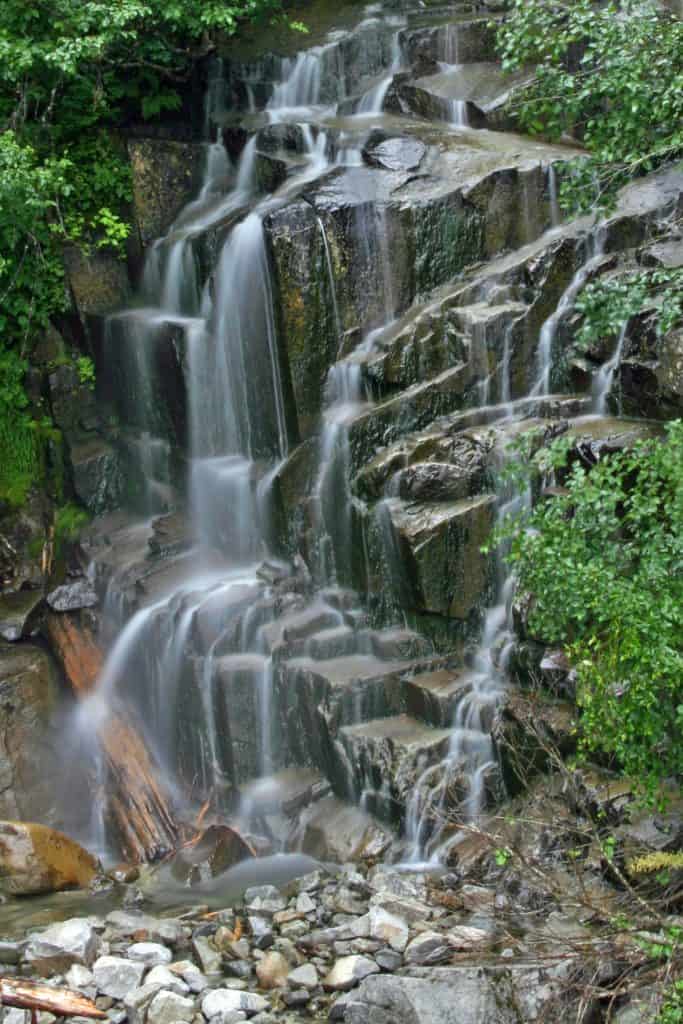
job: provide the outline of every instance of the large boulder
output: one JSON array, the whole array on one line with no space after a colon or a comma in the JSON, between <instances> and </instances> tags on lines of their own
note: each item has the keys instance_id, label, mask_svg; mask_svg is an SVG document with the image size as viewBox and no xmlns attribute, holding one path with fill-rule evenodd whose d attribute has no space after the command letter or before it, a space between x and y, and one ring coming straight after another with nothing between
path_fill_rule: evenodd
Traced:
<instances>
[{"instance_id":1,"label":"large boulder","mask_svg":"<svg viewBox=\"0 0 683 1024\"><path fill-rule=\"evenodd\" d=\"M547 967L532 964L496 966L471 966L413 969L413 976L372 975L362 982L357 993L346 1005L345 1024L515 1024L549 1019L552 1012L557 1020L566 1020L566 994L563 990L562 980L571 969L571 962Z\"/></svg>"},{"instance_id":2,"label":"large boulder","mask_svg":"<svg viewBox=\"0 0 683 1024\"><path fill-rule=\"evenodd\" d=\"M29 937L24 957L32 972L47 975L66 972L74 964L90 967L97 957L101 943L94 921L89 918L75 918L52 925L41 932L32 933Z\"/></svg>"},{"instance_id":3,"label":"large boulder","mask_svg":"<svg viewBox=\"0 0 683 1024\"><path fill-rule=\"evenodd\" d=\"M87 887L98 874L98 862L84 848L61 832L39 824L10 821L0 822L0 889L12 895L23 895Z\"/></svg>"}]
</instances>

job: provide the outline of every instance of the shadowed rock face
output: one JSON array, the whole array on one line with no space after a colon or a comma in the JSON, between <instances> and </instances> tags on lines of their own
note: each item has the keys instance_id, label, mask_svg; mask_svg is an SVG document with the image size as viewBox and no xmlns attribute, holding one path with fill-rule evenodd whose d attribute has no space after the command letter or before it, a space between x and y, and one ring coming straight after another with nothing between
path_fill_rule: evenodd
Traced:
<instances>
[{"instance_id":1,"label":"shadowed rock face","mask_svg":"<svg viewBox=\"0 0 683 1024\"><path fill-rule=\"evenodd\" d=\"M23 642L19 645L0 644L0 817L5 818L26 818L56 824L59 792L59 766L63 756L59 748L63 740L58 729L58 716L60 705L59 678L56 666L48 651L37 643Z\"/></svg>"}]
</instances>

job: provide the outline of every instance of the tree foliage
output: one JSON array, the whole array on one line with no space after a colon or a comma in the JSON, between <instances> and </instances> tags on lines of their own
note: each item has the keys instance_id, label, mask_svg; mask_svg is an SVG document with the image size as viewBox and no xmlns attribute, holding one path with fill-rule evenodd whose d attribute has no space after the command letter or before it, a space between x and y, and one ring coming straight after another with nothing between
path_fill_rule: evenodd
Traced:
<instances>
[{"instance_id":1,"label":"tree foliage","mask_svg":"<svg viewBox=\"0 0 683 1024\"><path fill-rule=\"evenodd\" d=\"M568 471L562 492L504 525L499 537L510 543L508 559L516 572L521 590L531 595L529 629L546 643L564 645L577 671L583 750L608 753L653 796L664 778L683 774L683 420L668 424L664 441L642 440L626 450L607 456L590 469L576 460ZM571 447L567 439L544 457L547 465L564 465Z\"/></svg>"},{"instance_id":2,"label":"tree foliage","mask_svg":"<svg viewBox=\"0 0 683 1024\"><path fill-rule=\"evenodd\" d=\"M65 241L103 248L122 256L129 230L125 207L131 197L131 175L118 132L127 120L152 117L180 105L179 87L190 77L195 59L210 52L214 35L233 35L243 23L282 15L278 0L30 0L4 0L0 5L0 392L0 497L20 498L31 462L26 453L35 446L36 428L22 383L33 345L51 319L67 305L62 252Z\"/></svg>"},{"instance_id":3,"label":"tree foliage","mask_svg":"<svg viewBox=\"0 0 683 1024\"><path fill-rule=\"evenodd\" d=\"M510 17L502 23L497 37L507 71L536 64L535 78L519 97L518 114L523 128L558 139L567 132L582 139L591 159L577 161L562 185L561 200L566 208L592 209L596 201L609 202L616 190L635 174L649 171L683 153L683 22L649 0L626 0L599 4L586 0L513 0Z\"/></svg>"},{"instance_id":4,"label":"tree foliage","mask_svg":"<svg viewBox=\"0 0 683 1024\"><path fill-rule=\"evenodd\" d=\"M656 328L658 336L662 337L683 321L683 269L657 269L648 271L635 271L622 276L604 278L587 284L575 302L575 310L582 315L581 325L576 334L578 347L585 348L602 339L616 335L629 320L649 308L657 308Z\"/></svg>"}]
</instances>

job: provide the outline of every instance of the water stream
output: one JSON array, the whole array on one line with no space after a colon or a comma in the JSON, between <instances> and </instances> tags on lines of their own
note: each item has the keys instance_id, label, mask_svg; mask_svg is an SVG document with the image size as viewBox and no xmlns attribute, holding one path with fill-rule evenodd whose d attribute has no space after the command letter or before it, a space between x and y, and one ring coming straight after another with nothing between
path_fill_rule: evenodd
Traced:
<instances>
[{"instance_id":1,"label":"water stream","mask_svg":"<svg viewBox=\"0 0 683 1024\"><path fill-rule=\"evenodd\" d=\"M298 695L283 688L282 658L304 674L324 665L336 685L375 675L398 657L379 627L392 627L416 642L402 619L407 587L392 512L401 501L393 478L373 511L388 578L379 602L384 620L371 630L361 598L353 590L355 561L368 559L362 504L352 496L350 425L374 407L366 367L382 348L404 305L394 250L396 209L359 170L344 168L362 199L347 218L359 252L373 273L365 319L355 326L358 341L349 354L344 326L343 286L321 214L314 216L335 335L337 360L327 372L308 494L301 494L301 516L307 530L307 566L289 550L285 560L278 516L279 477L297 441L266 224L290 200L306 199L306 186L357 161L402 61L401 18L385 23L368 88L346 116L354 141L348 149L338 140L336 162L332 162L325 125L349 92L342 48L337 37L283 61L263 114L269 123L296 126L305 142L284 183L270 196L259 192L257 134L250 137L233 167L220 140L222 65L210 80L205 113L205 171L197 193L147 254L139 304L108 318L107 352L130 386L126 409L144 490L144 515L182 510L190 520L188 548L162 592L146 596L126 624L119 621L123 602L112 599L114 640L94 695L82 705L75 724L80 736L93 736L122 705L134 708L180 813L189 816L207 799L224 813L237 811L246 828L259 812L259 798L277 803L277 773L293 761L281 731ZM500 781L490 730L494 709L504 689L511 584L497 564L493 601L483 613L481 637L463 670L463 695L456 706L447 753L420 772L406 811L407 856L412 862L437 861L453 844L452 807L463 821L477 820ZM186 481L180 488L171 476L171 447L156 414L157 348L169 332L183 369L187 398ZM602 254L601 237L596 231L587 242L585 256L538 338L536 373L527 398L549 395L556 331ZM474 324L467 335L478 367L477 404L487 407L494 386L501 409L490 418L507 423L514 415L511 394L512 322L507 322L495 368L489 371L487 332ZM360 723L372 713L359 688L352 700L338 704L345 726ZM595 410L602 412L621 353L623 335L613 359L601 372ZM495 494L496 516L505 516L527 498L510 494L498 473ZM211 228L218 254L210 277L202 278L201 240ZM348 752L339 738L329 756L348 774L347 797L357 786ZM390 804L389 779L376 788L363 785L363 805ZM359 39L377 40L377 18L368 18L356 30ZM447 35L447 58L459 64L456 30ZM453 124L466 126L466 103L454 100ZM559 218L554 177L550 177L552 222ZM255 779L260 787L245 795L243 783Z\"/></svg>"}]
</instances>

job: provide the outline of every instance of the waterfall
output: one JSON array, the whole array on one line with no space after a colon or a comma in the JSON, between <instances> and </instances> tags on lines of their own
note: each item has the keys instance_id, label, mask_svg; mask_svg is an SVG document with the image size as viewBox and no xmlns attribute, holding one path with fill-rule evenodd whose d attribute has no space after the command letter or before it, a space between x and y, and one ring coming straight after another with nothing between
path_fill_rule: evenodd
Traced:
<instances>
[{"instance_id":1,"label":"waterfall","mask_svg":"<svg viewBox=\"0 0 683 1024\"><path fill-rule=\"evenodd\" d=\"M603 365L594 376L592 384L593 411L600 415L605 415L607 410L607 402L612 390L615 375L618 371L620 366L629 323L625 320L619 332L616 346L613 354Z\"/></svg>"},{"instance_id":2,"label":"waterfall","mask_svg":"<svg viewBox=\"0 0 683 1024\"><path fill-rule=\"evenodd\" d=\"M397 23L374 18L305 52L264 64L245 89L250 109L256 111L259 96L270 95L265 109L243 123L250 134L234 167L221 141L227 85L220 61L210 76L204 115L204 171L195 195L146 254L139 304L109 317L105 329L107 369L117 381L124 444L135 454L146 521L142 544L131 544L130 567L141 576L138 588L123 569L111 586L127 593L107 602L117 634L93 697L82 706L78 728L83 736L98 730L113 712L127 706L144 724L145 739L188 822L207 799L219 813L230 813L239 786L259 780L239 806L245 828L262 793L278 793L277 774L292 763L313 765L369 809L396 813L392 781L354 763L345 729L408 706L408 697L363 692L362 682L380 680L384 689L404 687L403 669L434 657L435 617L449 618L443 632L456 639L463 686L435 764L426 757L417 768L406 811L407 858L414 862L446 860L454 838L445 821L476 822L502 783L489 729L506 686L512 584L497 560L489 608L466 605L461 617L451 593L442 612L414 599L419 587L405 562L414 523L417 545L427 544L431 524L420 505L438 505L445 524L461 494L439 470L455 453L464 424L492 424L493 445L549 392L557 329L602 255L602 236L595 230L585 241L585 258L539 332L533 386L518 404L517 284L499 283L499 291L438 308L416 290L431 277L429 245L438 237L460 246L461 206L475 222L474 207L437 181L441 139L449 172L478 141L468 144L440 126L425 136L429 157L408 171L361 165L371 129L394 130L394 116L378 118L403 57ZM294 409L295 345L315 345L309 334L282 336L282 326L327 302L324 337L306 410ZM412 490L410 445L429 420L425 386L438 377L434 416L462 415L441 448L420 438L437 472ZM499 465L493 498L474 470L472 495L501 518L528 498L510 493ZM299 250L292 247L292 275L282 261L284 231L301 232L317 263L314 286L299 285ZM331 732L322 753L303 702L324 687L334 690L335 713L313 711ZM190 524L165 562L149 558L146 544L185 516ZM358 448L374 453L395 443L402 447L363 490ZM603 411L625 343L623 331L613 357L595 377L595 409ZM260 170L271 154L264 131L283 144L273 157L284 170L272 195L263 195ZM170 360L180 382L182 412L174 419L163 400ZM447 59L457 70L461 56L456 25L437 37ZM467 126L467 101L452 100L451 123ZM521 191L517 193L531 239L539 226ZM292 537L281 510L291 508L292 476L298 500ZM554 169L548 166L552 224L559 220ZM415 269L405 261L406 238L415 248ZM372 587L362 604L363 561ZM410 319L420 304L429 313L415 326ZM446 315L469 300L473 312ZM290 201L298 219L279 218ZM347 98L352 75L363 85ZM337 196L342 196L343 218L336 219ZM521 178L505 166L506 183ZM470 288L467 268L457 287ZM286 127L261 130L266 120ZM281 76L270 90L273 65ZM299 429L306 442L293 450ZM374 402L368 382L383 397ZM418 131L412 118L405 135Z\"/></svg>"},{"instance_id":3,"label":"waterfall","mask_svg":"<svg viewBox=\"0 0 683 1024\"><path fill-rule=\"evenodd\" d=\"M562 295L554 312L542 325L537 352L537 378L531 390L532 396L544 396L550 394L551 374L554 343L559 325L571 310L578 295L591 275L603 260L604 238L602 231L598 230L591 233L584 243L585 255L570 282Z\"/></svg>"}]
</instances>

